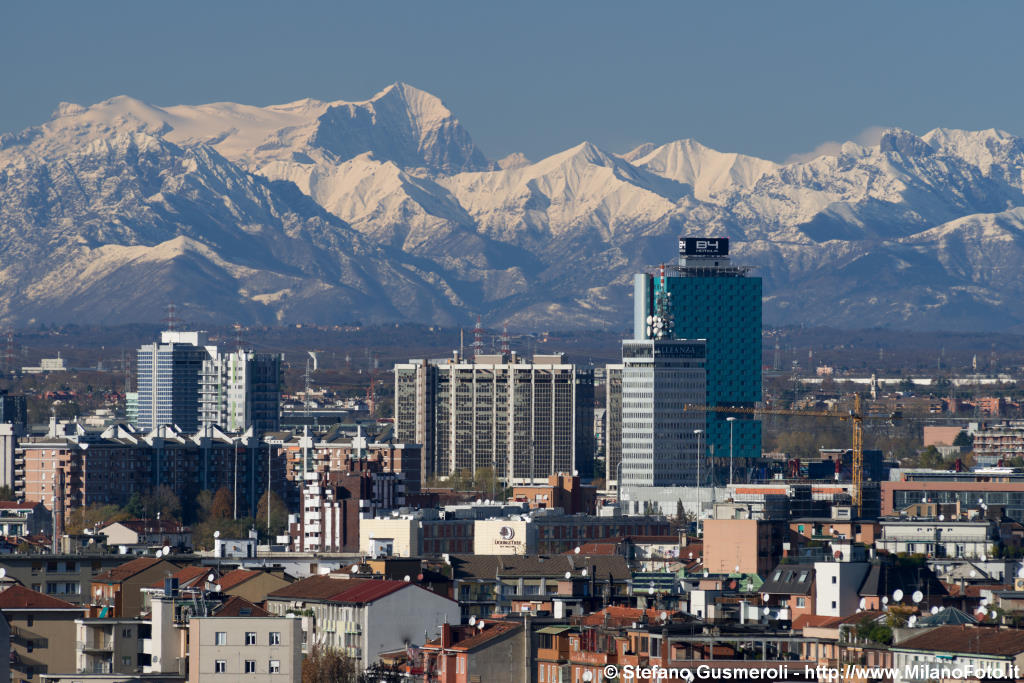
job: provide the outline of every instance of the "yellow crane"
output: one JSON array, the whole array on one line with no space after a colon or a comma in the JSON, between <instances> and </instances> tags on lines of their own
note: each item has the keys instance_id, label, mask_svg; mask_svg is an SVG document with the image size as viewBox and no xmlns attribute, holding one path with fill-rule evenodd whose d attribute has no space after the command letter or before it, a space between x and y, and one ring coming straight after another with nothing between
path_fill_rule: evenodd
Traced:
<instances>
[{"instance_id":1,"label":"yellow crane","mask_svg":"<svg viewBox=\"0 0 1024 683\"><path fill-rule=\"evenodd\" d=\"M683 410L702 411L736 414L824 417L851 421L853 434L852 463L852 472L853 496L858 515L862 514L863 496L863 419L881 419L892 420L901 416L897 413L886 415L864 415L861 411L861 402L859 394L854 394L854 408L847 412L785 409L713 406L686 404Z\"/></svg>"}]
</instances>

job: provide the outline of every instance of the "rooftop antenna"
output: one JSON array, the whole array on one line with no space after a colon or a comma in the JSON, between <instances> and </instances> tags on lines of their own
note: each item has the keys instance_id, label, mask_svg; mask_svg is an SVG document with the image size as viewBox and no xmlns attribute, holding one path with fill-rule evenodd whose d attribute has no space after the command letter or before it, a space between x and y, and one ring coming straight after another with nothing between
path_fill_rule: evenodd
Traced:
<instances>
[{"instance_id":1,"label":"rooftop antenna","mask_svg":"<svg viewBox=\"0 0 1024 683\"><path fill-rule=\"evenodd\" d=\"M237 349L241 350L243 346L242 331L242 325L238 322L236 322L233 327L234 327L235 337L235 345Z\"/></svg>"},{"instance_id":2,"label":"rooftop antenna","mask_svg":"<svg viewBox=\"0 0 1024 683\"><path fill-rule=\"evenodd\" d=\"M485 331L482 327L481 316L477 314L476 325L473 330L474 338L472 346L474 354L474 359L476 356L483 355L484 347L483 335Z\"/></svg>"}]
</instances>

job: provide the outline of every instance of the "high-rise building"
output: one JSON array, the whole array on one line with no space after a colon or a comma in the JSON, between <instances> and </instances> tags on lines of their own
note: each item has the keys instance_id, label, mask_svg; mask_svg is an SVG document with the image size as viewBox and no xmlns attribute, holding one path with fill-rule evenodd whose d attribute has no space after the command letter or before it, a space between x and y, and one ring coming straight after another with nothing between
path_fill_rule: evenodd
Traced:
<instances>
[{"instance_id":1,"label":"high-rise building","mask_svg":"<svg viewBox=\"0 0 1024 683\"><path fill-rule=\"evenodd\" d=\"M702 412L680 410L682 405L702 403L705 393L705 343L700 340L649 339L623 341L621 381L621 469L614 474L622 487L641 486L651 487L699 485L698 475L701 440L696 432L704 428L704 416Z\"/></svg>"},{"instance_id":2,"label":"high-rise building","mask_svg":"<svg viewBox=\"0 0 1024 683\"><path fill-rule=\"evenodd\" d=\"M203 362L199 382L199 422L203 426L217 425L229 431L243 431L252 426L256 435L278 430L280 425L280 405L282 378L281 356L277 354L266 354L240 350L224 354L216 352Z\"/></svg>"},{"instance_id":3,"label":"high-rise building","mask_svg":"<svg viewBox=\"0 0 1024 683\"><path fill-rule=\"evenodd\" d=\"M605 473L606 489L618 489L619 468L622 452L622 380L623 364L608 364L605 368L605 390L606 406L604 432Z\"/></svg>"},{"instance_id":4,"label":"high-rise building","mask_svg":"<svg viewBox=\"0 0 1024 683\"><path fill-rule=\"evenodd\" d=\"M544 481L552 474L592 471L593 445L593 372L568 363L562 354L535 355L529 363L512 354L478 355L471 363L456 356L450 360L416 360L396 366L396 437L401 442L423 444L428 471L430 475L447 476L459 471L475 473L482 468L493 468L499 478L512 485Z\"/></svg>"},{"instance_id":5,"label":"high-rise building","mask_svg":"<svg viewBox=\"0 0 1024 683\"><path fill-rule=\"evenodd\" d=\"M761 398L761 322L762 278L749 276L749 268L731 264L728 238L679 238L679 265L663 267L663 276L655 271L634 276L634 339L641 340L656 337L656 330L651 329L649 319L655 317L657 300L664 301L674 328L672 336L677 339L706 339L706 406L753 408ZM759 458L761 445L761 424L750 415L708 411L705 418L706 449L709 458L729 458L731 441L735 458Z\"/></svg>"},{"instance_id":6,"label":"high-rise building","mask_svg":"<svg viewBox=\"0 0 1024 683\"><path fill-rule=\"evenodd\" d=\"M160 342L142 346L138 349L136 374L138 410L137 427L143 430L153 430L159 425L176 425L184 432L196 432L199 425L199 379L203 362L217 353L215 347L206 347L204 333L196 332L163 331Z\"/></svg>"}]
</instances>

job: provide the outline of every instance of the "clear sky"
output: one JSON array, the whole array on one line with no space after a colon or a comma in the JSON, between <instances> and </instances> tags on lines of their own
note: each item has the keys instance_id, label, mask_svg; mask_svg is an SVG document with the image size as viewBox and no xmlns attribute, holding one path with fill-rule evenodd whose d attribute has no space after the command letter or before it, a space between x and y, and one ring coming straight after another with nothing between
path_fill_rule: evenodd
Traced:
<instances>
[{"instance_id":1,"label":"clear sky","mask_svg":"<svg viewBox=\"0 0 1024 683\"><path fill-rule=\"evenodd\" d=\"M122 93L159 105L229 100L262 105L304 98L363 100L393 81L404 81L442 97L491 159L519 150L535 160L587 139L612 152L623 152L644 141L663 142L688 136L715 148L783 160L832 140L854 139L876 126L901 126L920 134L934 127L999 128L1024 136L1024 2L768 2L649 2L469 1L264 2L255 0L40 2L14 0L0 4L0 133L44 122L61 100L89 104Z\"/></svg>"}]
</instances>

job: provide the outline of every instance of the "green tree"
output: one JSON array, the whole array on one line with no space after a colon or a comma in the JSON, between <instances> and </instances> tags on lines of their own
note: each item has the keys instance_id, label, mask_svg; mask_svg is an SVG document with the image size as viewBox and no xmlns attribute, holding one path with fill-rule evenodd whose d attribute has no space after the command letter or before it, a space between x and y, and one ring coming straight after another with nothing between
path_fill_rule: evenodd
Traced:
<instances>
[{"instance_id":1,"label":"green tree","mask_svg":"<svg viewBox=\"0 0 1024 683\"><path fill-rule=\"evenodd\" d=\"M963 449L969 449L973 448L973 437L968 434L966 430L962 430L957 435L952 444Z\"/></svg>"},{"instance_id":2,"label":"green tree","mask_svg":"<svg viewBox=\"0 0 1024 683\"><path fill-rule=\"evenodd\" d=\"M257 508L256 522L257 528L270 543L274 537L287 529L288 509L278 495L272 491L268 491L260 498ZM269 497L270 519L270 525L268 530L267 522L268 496Z\"/></svg>"},{"instance_id":3,"label":"green tree","mask_svg":"<svg viewBox=\"0 0 1024 683\"><path fill-rule=\"evenodd\" d=\"M0 501L12 501L16 500L13 490L10 486L5 485L0 487Z\"/></svg>"},{"instance_id":4,"label":"green tree","mask_svg":"<svg viewBox=\"0 0 1024 683\"><path fill-rule=\"evenodd\" d=\"M946 463L941 454L935 446L930 446L918 455L917 462L917 467L927 468L942 469L946 467Z\"/></svg>"}]
</instances>

